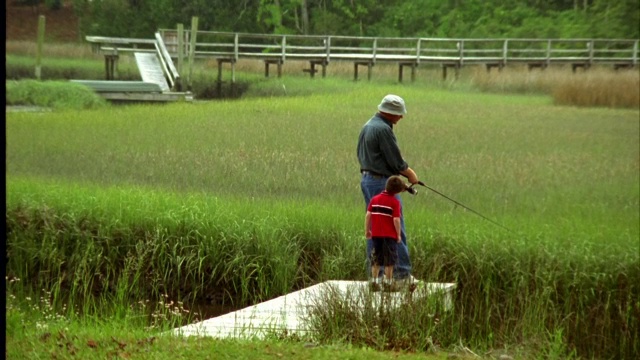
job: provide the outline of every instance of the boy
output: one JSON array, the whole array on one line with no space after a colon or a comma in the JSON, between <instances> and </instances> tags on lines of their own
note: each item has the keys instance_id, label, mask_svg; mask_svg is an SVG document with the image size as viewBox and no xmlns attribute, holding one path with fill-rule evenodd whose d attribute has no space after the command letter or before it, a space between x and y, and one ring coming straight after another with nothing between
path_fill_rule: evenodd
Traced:
<instances>
[{"instance_id":1,"label":"boy","mask_svg":"<svg viewBox=\"0 0 640 360\"><path fill-rule=\"evenodd\" d=\"M371 277L370 286L373 291L379 291L381 287L378 277L380 266L384 266L384 274L383 287L387 290L392 290L393 274L393 269L397 259L397 245L401 240L401 203L394 195L406 190L406 186L403 180L398 176L390 176L386 183L385 190L372 198L368 206L365 218L365 238L370 239L373 243L373 250L371 254Z\"/></svg>"}]
</instances>

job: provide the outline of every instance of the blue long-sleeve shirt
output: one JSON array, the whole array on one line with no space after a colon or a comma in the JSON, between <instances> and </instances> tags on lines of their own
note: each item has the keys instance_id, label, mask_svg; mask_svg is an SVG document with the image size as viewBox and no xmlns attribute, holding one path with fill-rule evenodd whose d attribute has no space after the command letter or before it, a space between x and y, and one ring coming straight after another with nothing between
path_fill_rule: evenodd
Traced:
<instances>
[{"instance_id":1,"label":"blue long-sleeve shirt","mask_svg":"<svg viewBox=\"0 0 640 360\"><path fill-rule=\"evenodd\" d=\"M376 113L363 127L360 133L357 148L357 154L360 165L360 171L365 170L387 176L398 175L409 167L402 157L393 129L393 124L382 117L380 113Z\"/></svg>"}]
</instances>

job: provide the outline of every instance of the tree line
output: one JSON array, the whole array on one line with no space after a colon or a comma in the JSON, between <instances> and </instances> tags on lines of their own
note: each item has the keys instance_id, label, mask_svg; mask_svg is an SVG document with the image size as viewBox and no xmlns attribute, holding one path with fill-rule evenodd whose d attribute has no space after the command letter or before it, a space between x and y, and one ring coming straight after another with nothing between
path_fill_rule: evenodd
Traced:
<instances>
[{"instance_id":1,"label":"tree line","mask_svg":"<svg viewBox=\"0 0 640 360\"><path fill-rule=\"evenodd\" d=\"M160 28L175 28L179 22L189 28L193 15L198 17L200 30L256 33L334 35L385 37L498 38L601 38L636 39L640 37L640 0L384 0L149 0L73 0L74 9L80 21L81 35L88 35L148 38ZM59 4L60 0L41 0L48 4Z\"/></svg>"}]
</instances>

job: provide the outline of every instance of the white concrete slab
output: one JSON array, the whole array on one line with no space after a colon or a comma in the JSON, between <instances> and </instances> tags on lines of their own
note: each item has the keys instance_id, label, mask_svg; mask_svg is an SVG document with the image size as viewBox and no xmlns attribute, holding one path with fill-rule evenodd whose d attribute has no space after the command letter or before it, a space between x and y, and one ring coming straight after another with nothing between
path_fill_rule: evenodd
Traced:
<instances>
[{"instance_id":1,"label":"white concrete slab","mask_svg":"<svg viewBox=\"0 0 640 360\"><path fill-rule=\"evenodd\" d=\"M309 311L327 299L334 299L336 295L342 300L349 300L353 304L365 305L365 301L371 301L374 306L378 306L383 298L388 306L397 307L410 297L417 298L427 296L440 296L446 309L450 309L452 305L452 291L456 287L455 283L429 283L419 282L418 287L412 294L407 291L397 292L370 292L366 281L353 281L331 280L252 306L194 324L187 325L173 330L172 334L186 336L209 336L219 338L262 338L271 333L303 334L309 331L305 320L309 318Z\"/></svg>"}]
</instances>

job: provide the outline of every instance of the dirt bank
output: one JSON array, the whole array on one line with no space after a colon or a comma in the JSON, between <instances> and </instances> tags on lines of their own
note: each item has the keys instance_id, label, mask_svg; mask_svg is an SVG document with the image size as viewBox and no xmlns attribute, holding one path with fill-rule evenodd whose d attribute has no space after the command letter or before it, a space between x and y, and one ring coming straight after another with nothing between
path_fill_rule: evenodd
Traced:
<instances>
[{"instance_id":1,"label":"dirt bank","mask_svg":"<svg viewBox=\"0 0 640 360\"><path fill-rule=\"evenodd\" d=\"M61 9L53 10L49 9L43 4L36 6L17 5L15 1L6 1L6 41L37 41L37 35L38 19L40 15L45 15L45 35L47 40L59 42L76 42L81 41L78 34L78 20L70 3L65 1Z\"/></svg>"}]
</instances>

